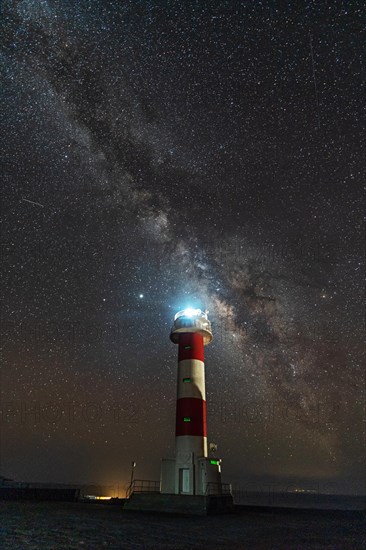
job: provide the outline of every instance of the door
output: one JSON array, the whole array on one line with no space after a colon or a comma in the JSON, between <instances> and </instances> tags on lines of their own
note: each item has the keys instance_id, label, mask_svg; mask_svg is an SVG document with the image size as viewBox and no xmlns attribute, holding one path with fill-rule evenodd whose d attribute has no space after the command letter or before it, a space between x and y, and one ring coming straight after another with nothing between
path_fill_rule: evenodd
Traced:
<instances>
[{"instance_id":1,"label":"door","mask_svg":"<svg viewBox=\"0 0 366 550\"><path fill-rule=\"evenodd\" d=\"M179 493L182 494L188 494L190 491L190 470L187 468L180 468L179 471Z\"/></svg>"}]
</instances>

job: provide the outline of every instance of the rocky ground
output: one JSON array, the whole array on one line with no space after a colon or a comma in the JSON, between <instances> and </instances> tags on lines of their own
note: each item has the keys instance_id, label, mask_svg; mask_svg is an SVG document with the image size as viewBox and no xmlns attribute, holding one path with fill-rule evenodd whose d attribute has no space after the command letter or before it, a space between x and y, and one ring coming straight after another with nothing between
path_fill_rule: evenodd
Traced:
<instances>
[{"instance_id":1,"label":"rocky ground","mask_svg":"<svg viewBox=\"0 0 366 550\"><path fill-rule=\"evenodd\" d=\"M227 549L340 549L366 549L366 519L365 512L284 510L276 509L259 510L254 508L238 509L231 515L203 517L184 517L126 512L122 507L98 504L43 502L0 502L0 546L4 549L97 549L101 548L124 549Z\"/></svg>"}]
</instances>

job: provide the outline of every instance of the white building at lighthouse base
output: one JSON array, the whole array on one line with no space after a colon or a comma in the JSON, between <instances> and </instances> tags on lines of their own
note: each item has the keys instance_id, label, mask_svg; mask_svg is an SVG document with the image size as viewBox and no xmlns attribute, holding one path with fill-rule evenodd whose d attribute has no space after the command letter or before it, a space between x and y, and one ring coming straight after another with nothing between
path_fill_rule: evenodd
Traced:
<instances>
[{"instance_id":1,"label":"white building at lighthouse base","mask_svg":"<svg viewBox=\"0 0 366 550\"><path fill-rule=\"evenodd\" d=\"M222 494L223 490L221 479L221 460L214 458L203 457L195 459L194 453L188 453L187 457L182 456L175 458L168 458L162 459L161 468L160 489L161 493L168 494L197 495Z\"/></svg>"}]
</instances>

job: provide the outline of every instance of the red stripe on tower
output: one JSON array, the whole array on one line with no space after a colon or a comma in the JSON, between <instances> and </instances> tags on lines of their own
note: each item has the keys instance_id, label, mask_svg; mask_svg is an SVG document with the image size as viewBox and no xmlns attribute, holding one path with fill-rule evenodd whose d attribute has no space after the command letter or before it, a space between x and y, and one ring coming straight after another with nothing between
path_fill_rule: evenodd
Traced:
<instances>
[{"instance_id":1,"label":"red stripe on tower","mask_svg":"<svg viewBox=\"0 0 366 550\"><path fill-rule=\"evenodd\" d=\"M177 400L176 415L176 436L190 435L195 436L207 437L206 406L206 400L195 398L182 398Z\"/></svg>"},{"instance_id":2,"label":"red stripe on tower","mask_svg":"<svg viewBox=\"0 0 366 550\"><path fill-rule=\"evenodd\" d=\"M204 350L203 335L193 332L188 332L186 333L179 334L179 339L178 360L179 362L186 359L196 359L204 362Z\"/></svg>"}]
</instances>

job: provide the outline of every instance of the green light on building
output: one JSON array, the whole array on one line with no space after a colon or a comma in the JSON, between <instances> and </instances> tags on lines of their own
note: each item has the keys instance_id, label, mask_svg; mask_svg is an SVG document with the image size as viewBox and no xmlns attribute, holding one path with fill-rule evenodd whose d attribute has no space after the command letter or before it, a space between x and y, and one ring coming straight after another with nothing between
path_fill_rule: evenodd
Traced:
<instances>
[{"instance_id":1,"label":"green light on building","mask_svg":"<svg viewBox=\"0 0 366 550\"><path fill-rule=\"evenodd\" d=\"M191 420L191 418L189 417L184 417L183 421L186 422L190 422Z\"/></svg>"},{"instance_id":2,"label":"green light on building","mask_svg":"<svg viewBox=\"0 0 366 550\"><path fill-rule=\"evenodd\" d=\"M219 465L219 460L210 460L210 463L213 465Z\"/></svg>"},{"instance_id":3,"label":"green light on building","mask_svg":"<svg viewBox=\"0 0 366 550\"><path fill-rule=\"evenodd\" d=\"M183 382L186 383L187 383L191 382L191 378L189 377L185 378L183 378Z\"/></svg>"}]
</instances>

